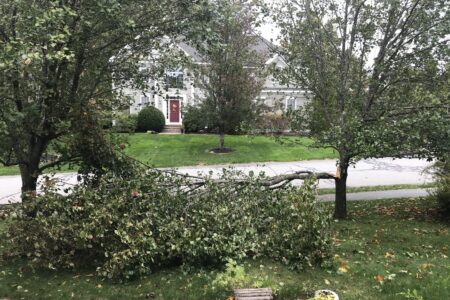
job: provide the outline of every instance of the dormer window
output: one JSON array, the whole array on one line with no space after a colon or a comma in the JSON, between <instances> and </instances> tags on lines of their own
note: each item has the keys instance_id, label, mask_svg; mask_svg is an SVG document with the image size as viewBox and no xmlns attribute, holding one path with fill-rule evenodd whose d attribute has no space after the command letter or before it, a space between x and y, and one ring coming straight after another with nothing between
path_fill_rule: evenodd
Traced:
<instances>
[{"instance_id":1,"label":"dormer window","mask_svg":"<svg viewBox=\"0 0 450 300\"><path fill-rule=\"evenodd\" d=\"M184 82L184 74L182 68L177 69L168 70L166 74L166 84L168 88L183 89L184 87L183 80Z\"/></svg>"}]
</instances>

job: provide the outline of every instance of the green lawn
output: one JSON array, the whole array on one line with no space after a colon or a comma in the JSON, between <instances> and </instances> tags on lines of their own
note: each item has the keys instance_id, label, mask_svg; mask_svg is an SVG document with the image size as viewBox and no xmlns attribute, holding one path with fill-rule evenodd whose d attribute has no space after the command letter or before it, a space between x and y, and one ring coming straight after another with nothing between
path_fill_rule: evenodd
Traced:
<instances>
[{"instance_id":1,"label":"green lawn","mask_svg":"<svg viewBox=\"0 0 450 300\"><path fill-rule=\"evenodd\" d=\"M294 161L318 159L334 158L338 155L331 149L321 149L309 147L313 141L307 138L303 138L299 139L299 143L292 143L293 138L285 139L292 142L282 144L272 138L263 136L250 137L248 136L226 136L225 145L234 149L234 152L226 154L212 154L209 150L218 146L218 139L217 135L154 135L146 133L137 133L129 136L128 140L129 144L126 151L128 154L137 159L150 164L156 167L170 167L238 163L262 162L275 161ZM19 172L17 167L0 167L0 175L17 175ZM67 172L67 167L62 169Z\"/></svg>"},{"instance_id":2,"label":"green lawn","mask_svg":"<svg viewBox=\"0 0 450 300\"><path fill-rule=\"evenodd\" d=\"M130 147L127 149L127 153L136 158L142 161L148 162L157 167L169 167L199 165L204 165L259 162L280 161L293 161L334 158L338 155L331 149L320 149L308 147L314 142L308 138L301 138L298 143L280 143L273 138L262 136L251 137L247 136L226 136L225 141L225 146L235 149L234 152L226 154L216 154L210 153L210 149L218 147L218 139L217 135L154 135L143 133L129 136ZM287 141L294 141L294 138L288 138Z\"/></svg>"},{"instance_id":3,"label":"green lawn","mask_svg":"<svg viewBox=\"0 0 450 300\"><path fill-rule=\"evenodd\" d=\"M380 191L394 190L409 189L420 189L418 188L426 189L435 188L437 183L431 182L433 183L417 184L407 184L385 185L370 186L354 187L347 187L347 193L356 193L363 192ZM335 193L335 188L323 188L317 190L319 195L330 194Z\"/></svg>"},{"instance_id":4,"label":"green lawn","mask_svg":"<svg viewBox=\"0 0 450 300\"><path fill-rule=\"evenodd\" d=\"M436 219L432 203L426 199L391 200L349 203L350 218L346 221L340 221L333 224L333 237L335 261L335 269L308 269L301 272L290 271L282 264L269 260L241 261L250 281L263 286L271 286L277 289L277 299L307 299L314 290L324 288L332 289L338 292L342 299L433 299L439 300L450 299L450 264L448 247L450 225ZM6 260L0 262L0 298L15 299L210 299L225 299L232 294L231 289L221 288L213 289L213 281L221 270L193 268L189 271L179 268L162 271L138 280L121 284L101 279L95 276L95 270L88 269L75 271L53 272L29 269L23 262L13 263ZM0 222L0 230L4 230L8 221L4 220ZM408 294L417 296L414 298L408 298Z\"/></svg>"},{"instance_id":5,"label":"green lawn","mask_svg":"<svg viewBox=\"0 0 450 300\"><path fill-rule=\"evenodd\" d=\"M19 174L19 170L18 167L5 167L0 165L0 176L12 175L16 175Z\"/></svg>"}]
</instances>

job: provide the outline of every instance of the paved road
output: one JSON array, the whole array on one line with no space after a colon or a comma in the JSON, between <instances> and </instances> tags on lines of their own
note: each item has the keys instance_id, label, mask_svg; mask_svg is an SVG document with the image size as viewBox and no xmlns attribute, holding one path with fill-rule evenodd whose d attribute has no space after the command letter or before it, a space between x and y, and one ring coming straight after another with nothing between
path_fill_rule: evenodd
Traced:
<instances>
[{"instance_id":1,"label":"paved road","mask_svg":"<svg viewBox=\"0 0 450 300\"><path fill-rule=\"evenodd\" d=\"M431 176L422 171L432 164L425 160L413 159L396 159L384 158L382 159L371 159L359 161L355 166L349 169L348 186L351 187L404 184L421 184L431 182L432 180ZM258 172L263 171L270 176L289 173L302 170L306 170L318 172L325 172L336 173L336 160L312 160L310 161L288 162L276 162L256 164L243 164L233 165L234 168L246 172L253 171ZM216 172L220 172L223 167L227 167L227 165L217 166L191 167L184 167L178 168L179 171L187 174L194 175L200 172L205 174L211 171ZM321 180L319 187L324 188L334 187L334 180Z\"/></svg>"},{"instance_id":2,"label":"paved road","mask_svg":"<svg viewBox=\"0 0 450 300\"><path fill-rule=\"evenodd\" d=\"M348 185L350 187L402 184L421 184L431 182L432 180L431 176L422 171L431 164L425 160L411 159L396 159L385 158L381 159L370 159L361 161L349 170ZM336 170L336 160L314 160L312 161L286 162L277 162L254 164L243 164L233 165L234 168L246 172L252 171L257 172L263 172L270 176L288 173L303 170L334 173ZM19 176L0 176L0 204L6 203L10 200L15 202L19 200L21 180ZM195 175L199 173L205 174L211 171L216 174L228 165L218 165L216 166L184 167L178 168L179 172ZM63 181L70 185L76 183L76 175L72 173L55 175ZM319 184L319 188L327 188L334 187L334 180L321 180Z\"/></svg>"},{"instance_id":3,"label":"paved road","mask_svg":"<svg viewBox=\"0 0 450 300\"><path fill-rule=\"evenodd\" d=\"M388 199L401 198L407 198L424 197L428 195L431 189L402 189L398 190L376 191L369 192L347 193L347 201L370 200ZM328 194L324 195L319 195L318 199L322 201L334 201L334 194Z\"/></svg>"}]
</instances>

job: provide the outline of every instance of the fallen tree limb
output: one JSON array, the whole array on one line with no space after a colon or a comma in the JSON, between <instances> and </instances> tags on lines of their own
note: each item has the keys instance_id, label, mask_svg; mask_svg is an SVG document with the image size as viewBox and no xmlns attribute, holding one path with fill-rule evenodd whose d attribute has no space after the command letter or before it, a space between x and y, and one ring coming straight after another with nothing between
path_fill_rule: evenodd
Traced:
<instances>
[{"instance_id":1,"label":"fallen tree limb","mask_svg":"<svg viewBox=\"0 0 450 300\"><path fill-rule=\"evenodd\" d=\"M308 171L300 171L291 174L287 174L275 176L273 177L269 177L267 181L263 183L264 186L273 187L279 184L286 182L288 183L295 180L317 179L336 179L336 175L329 173L316 173Z\"/></svg>"},{"instance_id":2,"label":"fallen tree limb","mask_svg":"<svg viewBox=\"0 0 450 300\"><path fill-rule=\"evenodd\" d=\"M241 186L249 183L253 180L251 176L240 172L237 177L228 180L223 178L215 179L210 177L194 176L180 173L175 170L163 170L155 168L129 156L122 152L119 152L129 159L134 161L148 169L154 171L161 173L168 174L172 176L184 178L187 182L183 191L186 194L193 194L200 190L210 182L217 184L228 184L231 182L237 186ZM289 184L291 182L297 180L303 180L314 179L318 180L323 179L336 179L338 178L336 174L321 172L318 173L309 171L299 171L297 172L288 174L284 174L265 178L259 182L261 186L272 190L282 188ZM234 191L230 191L231 194Z\"/></svg>"}]
</instances>

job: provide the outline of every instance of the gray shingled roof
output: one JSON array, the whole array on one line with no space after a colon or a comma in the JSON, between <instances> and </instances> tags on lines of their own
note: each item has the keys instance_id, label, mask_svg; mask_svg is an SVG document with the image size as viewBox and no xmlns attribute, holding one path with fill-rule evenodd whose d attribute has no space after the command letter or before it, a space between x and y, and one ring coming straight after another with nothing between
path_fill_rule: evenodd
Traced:
<instances>
[{"instance_id":1,"label":"gray shingled roof","mask_svg":"<svg viewBox=\"0 0 450 300\"><path fill-rule=\"evenodd\" d=\"M254 45L250 48L263 57L266 61L273 57L273 53L276 47L270 42L264 38L260 36L256 36ZM186 42L180 40L177 44L193 61L197 63L201 63L205 62L205 61L197 50Z\"/></svg>"},{"instance_id":2,"label":"gray shingled roof","mask_svg":"<svg viewBox=\"0 0 450 300\"><path fill-rule=\"evenodd\" d=\"M200 63L204 61L203 59L196 49L191 46L185 42L181 42L183 41L177 43L177 44L193 61L197 63Z\"/></svg>"},{"instance_id":3,"label":"gray shingled roof","mask_svg":"<svg viewBox=\"0 0 450 300\"><path fill-rule=\"evenodd\" d=\"M252 50L256 51L257 53L261 55L267 60L274 56L275 45L272 44L272 43L261 36L257 36L256 39L256 43L252 46Z\"/></svg>"}]
</instances>

